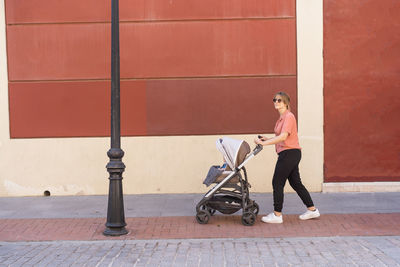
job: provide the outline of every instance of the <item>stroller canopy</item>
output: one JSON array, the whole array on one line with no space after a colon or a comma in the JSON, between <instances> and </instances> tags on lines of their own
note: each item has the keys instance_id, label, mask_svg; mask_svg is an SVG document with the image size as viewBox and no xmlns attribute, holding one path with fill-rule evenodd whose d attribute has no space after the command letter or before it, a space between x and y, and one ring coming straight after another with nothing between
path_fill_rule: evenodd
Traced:
<instances>
[{"instance_id":1,"label":"stroller canopy","mask_svg":"<svg viewBox=\"0 0 400 267\"><path fill-rule=\"evenodd\" d=\"M216 141L216 145L218 149L222 154L226 162L232 170L233 170L241 164L244 160L247 154L250 153L250 147L248 143L242 140L238 140L227 137L222 137L224 138L220 138Z\"/></svg>"}]
</instances>

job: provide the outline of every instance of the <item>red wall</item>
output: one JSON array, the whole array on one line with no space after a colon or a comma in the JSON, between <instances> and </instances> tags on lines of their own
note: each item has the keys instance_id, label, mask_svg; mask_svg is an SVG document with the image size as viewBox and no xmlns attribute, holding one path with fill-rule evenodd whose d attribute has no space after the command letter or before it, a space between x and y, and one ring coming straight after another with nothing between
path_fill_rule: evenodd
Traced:
<instances>
[{"instance_id":1,"label":"red wall","mask_svg":"<svg viewBox=\"0 0 400 267\"><path fill-rule=\"evenodd\" d=\"M172 0L120 0L121 82L122 135L229 134L271 132L277 115L270 102L275 91L285 90L292 96L295 108L297 98L296 79L295 0L253 0ZM110 104L110 1L90 0L22 0L18 1L6 0L7 41L10 113L10 130L12 138L41 137L109 136Z\"/></svg>"},{"instance_id":2,"label":"red wall","mask_svg":"<svg viewBox=\"0 0 400 267\"><path fill-rule=\"evenodd\" d=\"M367 1L331 0L324 0L324 113L325 131L324 135L325 143L325 182L366 181L400 181L400 19L400 1L396 0Z\"/></svg>"}]
</instances>

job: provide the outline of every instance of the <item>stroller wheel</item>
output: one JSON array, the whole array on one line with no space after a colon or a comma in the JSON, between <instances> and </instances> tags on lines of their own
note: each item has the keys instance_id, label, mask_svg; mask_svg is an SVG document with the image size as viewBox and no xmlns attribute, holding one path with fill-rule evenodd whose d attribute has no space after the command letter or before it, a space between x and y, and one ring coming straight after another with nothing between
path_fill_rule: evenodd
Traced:
<instances>
[{"instance_id":1,"label":"stroller wheel","mask_svg":"<svg viewBox=\"0 0 400 267\"><path fill-rule=\"evenodd\" d=\"M196 215L196 219L199 224L207 224L211 216L209 211L207 210L200 210Z\"/></svg>"},{"instance_id":2,"label":"stroller wheel","mask_svg":"<svg viewBox=\"0 0 400 267\"><path fill-rule=\"evenodd\" d=\"M207 209L209 212L212 217L215 213L217 211L214 209L208 208L210 209Z\"/></svg>"},{"instance_id":3,"label":"stroller wheel","mask_svg":"<svg viewBox=\"0 0 400 267\"><path fill-rule=\"evenodd\" d=\"M256 220L256 216L253 212L247 211L249 212L245 212L242 216L242 224L246 226L250 226L254 225L254 224Z\"/></svg>"},{"instance_id":4,"label":"stroller wheel","mask_svg":"<svg viewBox=\"0 0 400 267\"><path fill-rule=\"evenodd\" d=\"M252 212L256 215L258 215L259 210L259 206L255 201L253 204L253 207L251 208Z\"/></svg>"},{"instance_id":5,"label":"stroller wheel","mask_svg":"<svg viewBox=\"0 0 400 267\"><path fill-rule=\"evenodd\" d=\"M207 210L210 214L212 216L215 214L216 210L206 206L207 205L202 205L200 209L203 210Z\"/></svg>"}]
</instances>

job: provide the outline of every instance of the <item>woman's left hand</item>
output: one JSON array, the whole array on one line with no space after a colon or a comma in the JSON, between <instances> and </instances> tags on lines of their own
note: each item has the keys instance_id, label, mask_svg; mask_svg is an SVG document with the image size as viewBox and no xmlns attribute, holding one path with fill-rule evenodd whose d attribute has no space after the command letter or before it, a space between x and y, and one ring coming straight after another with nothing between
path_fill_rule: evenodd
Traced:
<instances>
[{"instance_id":1,"label":"woman's left hand","mask_svg":"<svg viewBox=\"0 0 400 267\"><path fill-rule=\"evenodd\" d=\"M259 138L255 138L254 140L255 144L258 144L256 145L261 144L262 144L260 139Z\"/></svg>"}]
</instances>

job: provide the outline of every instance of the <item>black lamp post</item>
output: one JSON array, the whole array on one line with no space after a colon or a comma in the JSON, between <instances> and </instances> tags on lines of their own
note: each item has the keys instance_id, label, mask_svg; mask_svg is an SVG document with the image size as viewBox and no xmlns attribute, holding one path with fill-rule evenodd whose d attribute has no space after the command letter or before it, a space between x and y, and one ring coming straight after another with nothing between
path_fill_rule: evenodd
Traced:
<instances>
[{"instance_id":1,"label":"black lamp post","mask_svg":"<svg viewBox=\"0 0 400 267\"><path fill-rule=\"evenodd\" d=\"M120 236L128 233L125 227L126 226L123 201L122 178L122 174L126 168L122 160L124 154L120 144L120 64L119 41L119 7L118 0L112 0L112 12L111 33L112 37L111 54L111 149L106 153L110 159L106 167L110 175L109 180L109 189L108 206L106 228L103 234L107 236Z\"/></svg>"}]
</instances>

